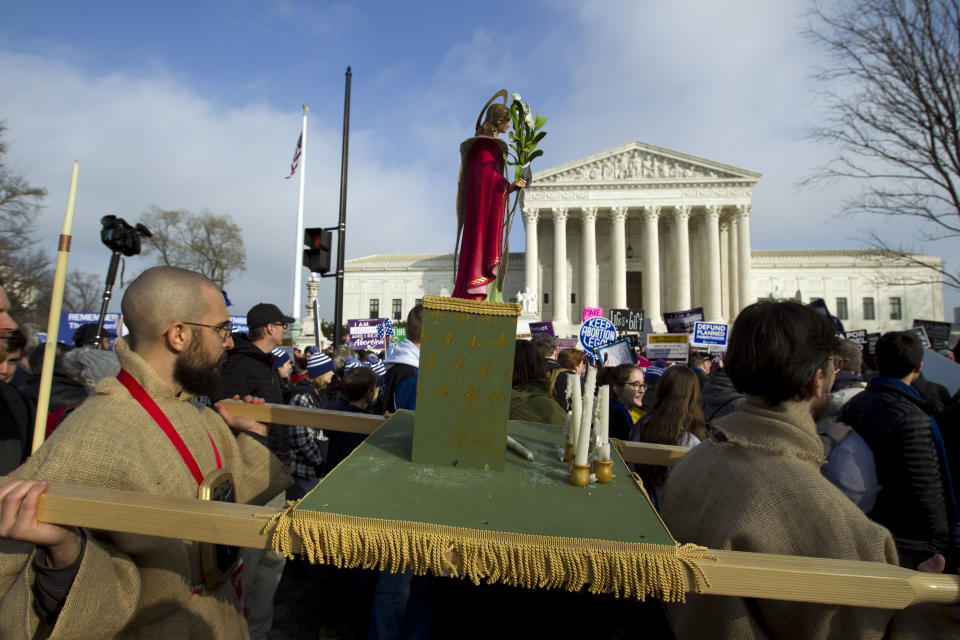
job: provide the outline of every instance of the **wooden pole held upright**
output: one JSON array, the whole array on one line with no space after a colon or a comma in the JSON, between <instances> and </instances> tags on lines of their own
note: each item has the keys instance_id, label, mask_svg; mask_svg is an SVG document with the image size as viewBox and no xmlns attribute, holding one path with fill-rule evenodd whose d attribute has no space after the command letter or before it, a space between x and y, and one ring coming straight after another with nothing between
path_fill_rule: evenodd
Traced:
<instances>
[{"instance_id":1,"label":"wooden pole held upright","mask_svg":"<svg viewBox=\"0 0 960 640\"><path fill-rule=\"evenodd\" d=\"M73 165L67 204L61 233L59 239L55 276L49 313L46 339L32 443L31 453L35 452L42 444L45 438L48 410L59 329L59 323L62 306L70 247L78 183L79 162L75 161Z\"/></svg>"}]
</instances>

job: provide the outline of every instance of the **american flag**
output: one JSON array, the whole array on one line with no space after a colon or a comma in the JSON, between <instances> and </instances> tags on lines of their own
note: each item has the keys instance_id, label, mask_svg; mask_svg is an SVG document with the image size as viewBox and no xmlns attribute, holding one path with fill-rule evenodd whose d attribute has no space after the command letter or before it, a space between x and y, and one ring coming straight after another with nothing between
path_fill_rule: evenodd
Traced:
<instances>
[{"instance_id":1,"label":"american flag","mask_svg":"<svg viewBox=\"0 0 960 640\"><path fill-rule=\"evenodd\" d=\"M302 151L302 133L301 133L297 144L294 157L291 165L291 169L290 174L285 178L288 179L294 175L298 166Z\"/></svg>"}]
</instances>

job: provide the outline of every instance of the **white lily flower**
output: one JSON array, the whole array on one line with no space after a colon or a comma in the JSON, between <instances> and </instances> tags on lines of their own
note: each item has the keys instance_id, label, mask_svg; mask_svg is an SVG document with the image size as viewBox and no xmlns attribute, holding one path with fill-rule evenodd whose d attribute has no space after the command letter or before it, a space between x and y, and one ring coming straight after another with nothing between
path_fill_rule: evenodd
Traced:
<instances>
[{"instance_id":1,"label":"white lily flower","mask_svg":"<svg viewBox=\"0 0 960 640\"><path fill-rule=\"evenodd\" d=\"M526 110L525 121L526 125L532 129L534 126L534 118L532 113L527 108Z\"/></svg>"},{"instance_id":2,"label":"white lily flower","mask_svg":"<svg viewBox=\"0 0 960 640\"><path fill-rule=\"evenodd\" d=\"M513 93L511 97L511 101L514 102L521 102L522 104L522 99L519 93Z\"/></svg>"}]
</instances>

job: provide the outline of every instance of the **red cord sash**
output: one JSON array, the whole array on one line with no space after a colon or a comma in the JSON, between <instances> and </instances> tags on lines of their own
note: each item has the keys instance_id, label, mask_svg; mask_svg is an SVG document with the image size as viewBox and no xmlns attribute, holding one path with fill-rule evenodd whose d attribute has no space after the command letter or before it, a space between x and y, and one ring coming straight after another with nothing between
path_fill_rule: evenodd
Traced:
<instances>
[{"instance_id":1,"label":"red cord sash","mask_svg":"<svg viewBox=\"0 0 960 640\"><path fill-rule=\"evenodd\" d=\"M118 380L125 386L132 396L148 413L160 427L174 446L199 485L203 480L203 475L194 457L172 424L153 399L144 389L140 383L125 369L121 369L117 376ZM217 469L221 468L221 461L219 452L209 432L207 434L214 451Z\"/></svg>"}]
</instances>

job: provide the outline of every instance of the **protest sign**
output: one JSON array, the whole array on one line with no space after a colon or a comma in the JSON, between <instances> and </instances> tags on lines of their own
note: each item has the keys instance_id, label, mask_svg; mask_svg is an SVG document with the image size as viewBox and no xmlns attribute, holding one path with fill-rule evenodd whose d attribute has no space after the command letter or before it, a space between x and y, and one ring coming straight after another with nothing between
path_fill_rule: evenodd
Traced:
<instances>
[{"instance_id":1,"label":"protest sign","mask_svg":"<svg viewBox=\"0 0 960 640\"><path fill-rule=\"evenodd\" d=\"M951 395L955 394L960 385L960 364L954 362L930 349L925 349L923 357L923 373L925 378L930 381L944 386Z\"/></svg>"},{"instance_id":2,"label":"protest sign","mask_svg":"<svg viewBox=\"0 0 960 640\"><path fill-rule=\"evenodd\" d=\"M913 333L919 337L924 348L929 350L931 347L931 343L927 334L925 327L921 325L916 327L916 325L912 328L905 331Z\"/></svg>"},{"instance_id":3,"label":"protest sign","mask_svg":"<svg viewBox=\"0 0 960 640\"><path fill-rule=\"evenodd\" d=\"M593 317L603 317L603 307L587 307L585 306L583 310L583 322Z\"/></svg>"},{"instance_id":4,"label":"protest sign","mask_svg":"<svg viewBox=\"0 0 960 640\"><path fill-rule=\"evenodd\" d=\"M579 336L580 342L586 350L591 351L599 346L613 341L617 339L617 333L613 323L609 320L601 316L596 316L585 321L580 330Z\"/></svg>"},{"instance_id":5,"label":"protest sign","mask_svg":"<svg viewBox=\"0 0 960 640\"><path fill-rule=\"evenodd\" d=\"M646 349L646 357L651 361L659 359L663 359L669 362L680 362L684 363L688 362L689 352L689 335L685 333L673 334L650 334L647 336Z\"/></svg>"},{"instance_id":6,"label":"protest sign","mask_svg":"<svg viewBox=\"0 0 960 640\"><path fill-rule=\"evenodd\" d=\"M348 327L349 345L353 350L366 349L380 350L383 346L384 340L378 329L384 319L378 318L372 319L362 319L348 320Z\"/></svg>"},{"instance_id":7,"label":"protest sign","mask_svg":"<svg viewBox=\"0 0 960 640\"><path fill-rule=\"evenodd\" d=\"M625 338L613 342L602 345L596 348L595 352L602 366L617 366L623 364L634 364L633 352L631 348L628 340Z\"/></svg>"},{"instance_id":8,"label":"protest sign","mask_svg":"<svg viewBox=\"0 0 960 640\"><path fill-rule=\"evenodd\" d=\"M556 338L556 341L558 349L577 348L579 347L579 340L576 338Z\"/></svg>"},{"instance_id":9,"label":"protest sign","mask_svg":"<svg viewBox=\"0 0 960 640\"><path fill-rule=\"evenodd\" d=\"M947 322L942 322L930 320L925 320L913 319L913 327L922 326L925 330L932 349L941 349L948 347L951 329L951 324Z\"/></svg>"},{"instance_id":10,"label":"protest sign","mask_svg":"<svg viewBox=\"0 0 960 640\"><path fill-rule=\"evenodd\" d=\"M867 344L864 350L864 357L871 367L873 363L873 356L877 342L882 334L879 333L867 333Z\"/></svg>"},{"instance_id":11,"label":"protest sign","mask_svg":"<svg viewBox=\"0 0 960 640\"><path fill-rule=\"evenodd\" d=\"M684 333L689 334L693 333L693 327L696 322L705 320L702 306L688 310L664 313L663 316L668 333Z\"/></svg>"},{"instance_id":12,"label":"protest sign","mask_svg":"<svg viewBox=\"0 0 960 640\"><path fill-rule=\"evenodd\" d=\"M702 347L719 346L723 347L727 344L728 330L728 325L724 323L695 322L694 327L692 345L696 347Z\"/></svg>"},{"instance_id":13,"label":"protest sign","mask_svg":"<svg viewBox=\"0 0 960 640\"><path fill-rule=\"evenodd\" d=\"M641 355L637 355L637 366L641 367L646 369L653 365L651 364L653 362Z\"/></svg>"},{"instance_id":14,"label":"protest sign","mask_svg":"<svg viewBox=\"0 0 960 640\"><path fill-rule=\"evenodd\" d=\"M541 333L545 333L555 337L553 323L548 321L549 322L530 322L529 325L531 335L536 335Z\"/></svg>"},{"instance_id":15,"label":"protest sign","mask_svg":"<svg viewBox=\"0 0 960 640\"><path fill-rule=\"evenodd\" d=\"M862 349L866 347L868 343L867 331L863 329L847 331L842 334L844 339L855 343Z\"/></svg>"},{"instance_id":16,"label":"protest sign","mask_svg":"<svg viewBox=\"0 0 960 640\"><path fill-rule=\"evenodd\" d=\"M97 323L99 320L99 312L61 312L58 333L58 341L66 344L75 346L73 340L73 335L77 328L85 324L92 323ZM120 320L120 313L106 313L104 320L104 329L119 336L118 328Z\"/></svg>"},{"instance_id":17,"label":"protest sign","mask_svg":"<svg viewBox=\"0 0 960 640\"><path fill-rule=\"evenodd\" d=\"M643 328L644 312L642 309L637 310L629 309L609 309L609 318L619 332L631 331L632 332L641 332Z\"/></svg>"}]
</instances>

